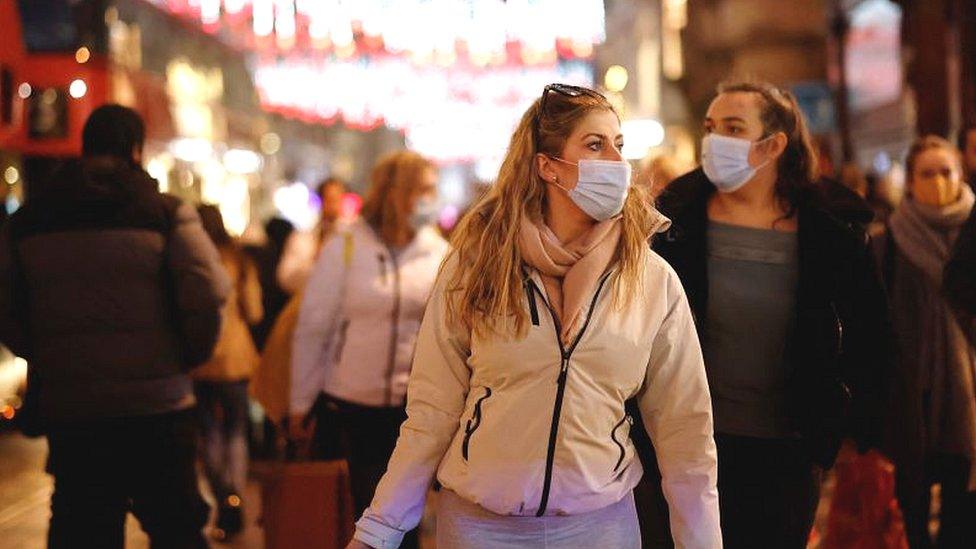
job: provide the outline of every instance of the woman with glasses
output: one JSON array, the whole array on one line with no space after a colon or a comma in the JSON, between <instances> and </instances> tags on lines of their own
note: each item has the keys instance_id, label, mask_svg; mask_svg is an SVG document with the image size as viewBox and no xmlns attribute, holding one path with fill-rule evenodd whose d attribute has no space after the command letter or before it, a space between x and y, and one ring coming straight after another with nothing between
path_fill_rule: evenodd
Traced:
<instances>
[{"instance_id":1,"label":"woman with glasses","mask_svg":"<svg viewBox=\"0 0 976 549\"><path fill-rule=\"evenodd\" d=\"M754 547L805 548L818 501L821 471L833 464L842 436L853 435L862 448L877 445L884 397L881 380L890 372L891 356L885 297L868 246L864 225L872 219L870 209L855 195L838 186L832 189L818 179L816 156L801 112L793 96L766 83L736 83L722 86L706 113L701 168L674 181L660 198L660 209L673 220L673 225L653 246L675 268L688 294L702 344L714 412L722 531L726 548Z\"/></svg>"},{"instance_id":2,"label":"woman with glasses","mask_svg":"<svg viewBox=\"0 0 976 549\"><path fill-rule=\"evenodd\" d=\"M358 523L353 547L392 548L420 520L427 492L435 478L443 488L437 499L437 548L594 547L638 548L640 536L632 492L643 472L628 435L633 422L623 406L630 397L638 400L646 429L657 448L676 541L683 547L720 547L715 455L710 404L703 362L688 303L674 271L647 247L648 238L669 225L638 187L631 187L631 168L621 157L622 138L618 115L604 97L589 89L554 84L527 110L514 133L495 184L461 222L453 237L454 250L442 267L421 327L408 391L407 416L393 455L372 503Z\"/></svg>"}]
</instances>

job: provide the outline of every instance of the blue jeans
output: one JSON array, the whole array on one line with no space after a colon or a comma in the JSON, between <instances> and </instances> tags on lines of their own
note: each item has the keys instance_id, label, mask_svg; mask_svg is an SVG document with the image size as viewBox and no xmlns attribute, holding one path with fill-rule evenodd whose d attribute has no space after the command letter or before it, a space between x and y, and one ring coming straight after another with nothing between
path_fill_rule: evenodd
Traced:
<instances>
[{"instance_id":1,"label":"blue jeans","mask_svg":"<svg viewBox=\"0 0 976 549\"><path fill-rule=\"evenodd\" d=\"M245 487L248 464L247 431L248 411L247 381L221 382L197 381L194 385L197 401L201 435L201 447L205 473L216 498L223 504L230 495L242 495Z\"/></svg>"}]
</instances>

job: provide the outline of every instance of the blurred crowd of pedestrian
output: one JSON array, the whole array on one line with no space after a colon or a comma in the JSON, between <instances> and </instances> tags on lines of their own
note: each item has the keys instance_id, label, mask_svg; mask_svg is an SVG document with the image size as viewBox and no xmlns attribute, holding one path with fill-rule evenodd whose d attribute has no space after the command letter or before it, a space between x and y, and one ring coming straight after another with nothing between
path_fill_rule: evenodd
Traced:
<instances>
[{"instance_id":1,"label":"blurred crowd of pedestrian","mask_svg":"<svg viewBox=\"0 0 976 549\"><path fill-rule=\"evenodd\" d=\"M49 440L48 472L54 477L49 547L123 546L125 514L133 513L156 547L207 547L210 509L197 484L199 462L217 511L209 538L231 540L243 530L250 458L347 462L353 512L359 519L350 547L414 547L428 491L437 486L437 547L576 547L807 547L826 471L835 469L834 498L824 547L970 547L976 533L976 124L963 128L957 144L936 136L920 136L904 157L904 182L845 163L832 173L793 95L765 82L729 82L720 87L705 116L700 167L693 169L664 154L632 166L623 159L619 117L610 102L594 90L558 84L547 86L516 127L496 182L478 198L447 240L438 226L438 168L431 160L404 149L381 158L373 167L361 213L344 214L345 181L331 177L319 183L320 220L307 232L276 216L264 223L262 241L245 243L229 234L217 205L192 206L166 194L141 167L145 129L138 113L114 104L95 109L84 128L82 158L66 162L11 218L0 220L0 341L30 364L21 428ZM931 536L933 485L939 485L938 532Z\"/></svg>"}]
</instances>

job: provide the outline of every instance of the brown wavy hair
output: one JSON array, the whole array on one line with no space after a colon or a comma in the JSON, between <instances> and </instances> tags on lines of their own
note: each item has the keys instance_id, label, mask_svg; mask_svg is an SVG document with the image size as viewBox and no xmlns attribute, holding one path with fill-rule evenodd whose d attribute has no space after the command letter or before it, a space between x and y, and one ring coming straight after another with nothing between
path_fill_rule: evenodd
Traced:
<instances>
[{"instance_id":1,"label":"brown wavy hair","mask_svg":"<svg viewBox=\"0 0 976 549\"><path fill-rule=\"evenodd\" d=\"M415 152L407 150L400 150L382 157L375 165L370 176L371 185L364 200L361 216L379 235L384 242L393 245L401 245L409 241L413 236L414 232L410 225L410 202L414 191L422 180L426 170L435 169L435 165L428 159Z\"/></svg>"},{"instance_id":2,"label":"brown wavy hair","mask_svg":"<svg viewBox=\"0 0 976 549\"><path fill-rule=\"evenodd\" d=\"M498 322L513 319L516 335L524 334L528 319L524 304L524 277L518 239L522 219L541 220L545 206L546 186L538 171L536 153L559 156L576 125L591 112L604 110L617 114L609 102L597 93L572 97L550 92L544 116L540 116L540 99L536 100L523 115L512 136L496 181L461 220L451 239L458 266L447 283L448 301L448 319L479 335L499 335ZM623 230L616 254L616 263L619 273L614 279L616 304L626 303L640 292L640 279L648 247L648 240L656 217L649 194L642 186L632 185L623 210Z\"/></svg>"}]
</instances>

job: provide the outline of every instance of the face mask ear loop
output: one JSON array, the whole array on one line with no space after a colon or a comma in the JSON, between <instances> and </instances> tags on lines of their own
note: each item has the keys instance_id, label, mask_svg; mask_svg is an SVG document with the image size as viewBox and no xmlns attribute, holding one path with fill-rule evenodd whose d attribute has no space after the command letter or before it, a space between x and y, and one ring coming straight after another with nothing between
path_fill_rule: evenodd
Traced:
<instances>
[{"instance_id":1,"label":"face mask ear loop","mask_svg":"<svg viewBox=\"0 0 976 549\"><path fill-rule=\"evenodd\" d=\"M543 180L547 183L550 183L562 190L569 195L570 191L570 190L561 185L558 181L558 178L554 177L552 181L547 181Z\"/></svg>"},{"instance_id":2,"label":"face mask ear loop","mask_svg":"<svg viewBox=\"0 0 976 549\"><path fill-rule=\"evenodd\" d=\"M558 161L570 165L578 167L578 163L571 162L558 157L549 155L545 155L552 160Z\"/></svg>"},{"instance_id":3,"label":"face mask ear loop","mask_svg":"<svg viewBox=\"0 0 976 549\"><path fill-rule=\"evenodd\" d=\"M758 148L759 145L773 138L777 132L764 137L759 139L758 141L754 142L752 146ZM751 169L758 171L770 163L769 158L756 166Z\"/></svg>"},{"instance_id":4,"label":"face mask ear loop","mask_svg":"<svg viewBox=\"0 0 976 549\"><path fill-rule=\"evenodd\" d=\"M558 181L558 178L554 177L552 181L547 181L543 178L544 182L553 184L568 194L570 193L570 190L561 185ZM566 164L576 166L578 169L578 163L570 162L552 155L544 154L552 160L562 162Z\"/></svg>"}]
</instances>

